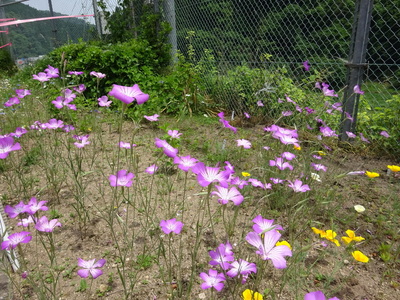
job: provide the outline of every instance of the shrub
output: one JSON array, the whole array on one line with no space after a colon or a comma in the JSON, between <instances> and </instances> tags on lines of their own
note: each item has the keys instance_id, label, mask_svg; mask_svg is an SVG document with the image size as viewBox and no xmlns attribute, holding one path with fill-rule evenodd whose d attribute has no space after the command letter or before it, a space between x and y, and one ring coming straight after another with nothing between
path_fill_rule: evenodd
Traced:
<instances>
[{"instance_id":1,"label":"shrub","mask_svg":"<svg viewBox=\"0 0 400 300\"><path fill-rule=\"evenodd\" d=\"M17 69L15 64L11 57L10 53L6 50L4 49L0 49L0 71L2 74L3 75L9 76L15 73Z\"/></svg>"}]
</instances>

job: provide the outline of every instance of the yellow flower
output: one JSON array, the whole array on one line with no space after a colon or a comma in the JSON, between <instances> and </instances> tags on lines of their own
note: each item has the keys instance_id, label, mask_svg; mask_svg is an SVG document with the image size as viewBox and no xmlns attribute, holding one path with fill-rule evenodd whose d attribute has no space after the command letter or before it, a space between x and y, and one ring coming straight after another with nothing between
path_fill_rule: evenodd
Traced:
<instances>
[{"instance_id":1,"label":"yellow flower","mask_svg":"<svg viewBox=\"0 0 400 300\"><path fill-rule=\"evenodd\" d=\"M260 293L252 291L253 290L247 289L243 292L242 296L244 300L263 300L263 296Z\"/></svg>"},{"instance_id":2,"label":"yellow flower","mask_svg":"<svg viewBox=\"0 0 400 300\"><path fill-rule=\"evenodd\" d=\"M276 244L276 246L284 245L288 247L289 247L290 250L292 250L292 248L289 242L285 241L278 241Z\"/></svg>"},{"instance_id":3,"label":"yellow flower","mask_svg":"<svg viewBox=\"0 0 400 300\"><path fill-rule=\"evenodd\" d=\"M367 176L370 178L372 178L379 177L380 175L379 173L366 171L365 174Z\"/></svg>"},{"instance_id":4,"label":"yellow flower","mask_svg":"<svg viewBox=\"0 0 400 300\"><path fill-rule=\"evenodd\" d=\"M350 230L347 230L346 233L349 236L347 237L342 237L342 240L347 244L351 243L352 241L359 242L366 239L360 236L356 236L354 231Z\"/></svg>"},{"instance_id":5,"label":"yellow flower","mask_svg":"<svg viewBox=\"0 0 400 300\"><path fill-rule=\"evenodd\" d=\"M334 243L335 245L339 247L340 245L339 241L336 239L335 238L337 234L335 234L337 233L331 230L328 230L327 229L325 238L330 241Z\"/></svg>"},{"instance_id":6,"label":"yellow flower","mask_svg":"<svg viewBox=\"0 0 400 300\"><path fill-rule=\"evenodd\" d=\"M311 228L315 234L319 234L321 237L325 237L326 236L326 232L323 230L318 229L314 227Z\"/></svg>"},{"instance_id":7,"label":"yellow flower","mask_svg":"<svg viewBox=\"0 0 400 300\"><path fill-rule=\"evenodd\" d=\"M393 172L399 172L400 170L400 166L392 165L388 165L387 168L391 170Z\"/></svg>"},{"instance_id":8,"label":"yellow flower","mask_svg":"<svg viewBox=\"0 0 400 300\"><path fill-rule=\"evenodd\" d=\"M317 153L321 156L323 156L327 154L323 151L318 151Z\"/></svg>"},{"instance_id":9,"label":"yellow flower","mask_svg":"<svg viewBox=\"0 0 400 300\"><path fill-rule=\"evenodd\" d=\"M367 263L369 260L369 258L364 254L360 251L357 250L357 251L352 252L352 257L353 255L354 259L360 262Z\"/></svg>"},{"instance_id":10,"label":"yellow flower","mask_svg":"<svg viewBox=\"0 0 400 300\"><path fill-rule=\"evenodd\" d=\"M243 177L247 177L251 176L251 174L247 172L243 172L241 173Z\"/></svg>"},{"instance_id":11,"label":"yellow flower","mask_svg":"<svg viewBox=\"0 0 400 300\"><path fill-rule=\"evenodd\" d=\"M325 231L323 230L318 229L314 227L312 227L313 232L320 235L321 238L325 238L330 241L334 243L336 246L340 246L340 244L338 240L336 239L335 238L337 234L334 231L330 230Z\"/></svg>"},{"instance_id":12,"label":"yellow flower","mask_svg":"<svg viewBox=\"0 0 400 300\"><path fill-rule=\"evenodd\" d=\"M301 150L301 146L297 146L295 144L293 148L296 150L300 151Z\"/></svg>"}]
</instances>

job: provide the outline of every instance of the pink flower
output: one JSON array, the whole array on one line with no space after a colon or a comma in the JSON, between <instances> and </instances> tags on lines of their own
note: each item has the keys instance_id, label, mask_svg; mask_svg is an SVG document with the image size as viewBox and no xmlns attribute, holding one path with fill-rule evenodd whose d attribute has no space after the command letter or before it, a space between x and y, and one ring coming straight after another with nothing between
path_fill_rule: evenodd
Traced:
<instances>
[{"instance_id":1,"label":"pink flower","mask_svg":"<svg viewBox=\"0 0 400 300\"><path fill-rule=\"evenodd\" d=\"M108 101L108 97L107 96L103 96L99 98L98 97L98 102L99 106L104 107L109 107L111 105L112 101Z\"/></svg>"},{"instance_id":2,"label":"pink flower","mask_svg":"<svg viewBox=\"0 0 400 300\"><path fill-rule=\"evenodd\" d=\"M56 227L60 227L62 226L60 222L58 222L58 219L53 219L49 221L47 217L46 216L42 216L37 222L35 225L35 227L38 231L45 232L52 232L55 228Z\"/></svg>"},{"instance_id":3,"label":"pink flower","mask_svg":"<svg viewBox=\"0 0 400 300\"><path fill-rule=\"evenodd\" d=\"M37 202L37 199L34 197L32 197L28 203L26 212L31 215L34 215L38 210L47 211L48 209L48 207L44 205L49 201L41 201Z\"/></svg>"},{"instance_id":4,"label":"pink flower","mask_svg":"<svg viewBox=\"0 0 400 300\"><path fill-rule=\"evenodd\" d=\"M68 74L77 76L80 75L81 75L85 72L79 71L68 71Z\"/></svg>"},{"instance_id":5,"label":"pink flower","mask_svg":"<svg viewBox=\"0 0 400 300\"><path fill-rule=\"evenodd\" d=\"M9 235L10 236L4 238L3 242L1 244L1 249L4 250L8 250L15 249L19 243L28 243L31 241L32 237L30 232L23 231L21 232L16 233Z\"/></svg>"},{"instance_id":6,"label":"pink flower","mask_svg":"<svg viewBox=\"0 0 400 300\"><path fill-rule=\"evenodd\" d=\"M363 95L365 92L361 90L359 85L355 85L353 89L353 90L355 94L359 94Z\"/></svg>"},{"instance_id":7,"label":"pink flower","mask_svg":"<svg viewBox=\"0 0 400 300\"><path fill-rule=\"evenodd\" d=\"M204 281L201 285L201 288L204 289L214 288L218 291L221 291L224 287L224 283L222 282L226 280L224 273L219 273L215 270L210 269L208 274L204 272L200 273L200 278Z\"/></svg>"},{"instance_id":8,"label":"pink flower","mask_svg":"<svg viewBox=\"0 0 400 300\"><path fill-rule=\"evenodd\" d=\"M246 118L250 118L250 115L246 112L245 111L244 115Z\"/></svg>"},{"instance_id":9,"label":"pink flower","mask_svg":"<svg viewBox=\"0 0 400 300\"><path fill-rule=\"evenodd\" d=\"M294 182L293 182L289 180L287 181L289 182L288 186L294 190L296 192L305 192L310 190L309 186L307 184L303 185L301 180L296 179Z\"/></svg>"},{"instance_id":10,"label":"pink flower","mask_svg":"<svg viewBox=\"0 0 400 300\"><path fill-rule=\"evenodd\" d=\"M4 209L4 212L7 213L10 218L14 218L18 216L20 214L27 212L29 207L22 202L24 201L19 201L21 202L14 206L6 205Z\"/></svg>"},{"instance_id":11,"label":"pink flower","mask_svg":"<svg viewBox=\"0 0 400 300\"><path fill-rule=\"evenodd\" d=\"M250 149L252 145L251 144L248 140L244 139L238 139L240 140L235 140L237 141L237 145L238 147L241 146L245 149Z\"/></svg>"},{"instance_id":12,"label":"pink flower","mask_svg":"<svg viewBox=\"0 0 400 300\"><path fill-rule=\"evenodd\" d=\"M126 104L131 104L134 100L135 102L136 100L137 104L142 104L144 103L149 99L149 95L142 92L139 87L137 83L131 87L126 86L122 86L114 84L112 89L109 93L110 96L112 96Z\"/></svg>"},{"instance_id":13,"label":"pink flower","mask_svg":"<svg viewBox=\"0 0 400 300\"><path fill-rule=\"evenodd\" d=\"M347 131L346 132L347 136L350 138L356 138L356 135L354 133Z\"/></svg>"},{"instance_id":14,"label":"pink flower","mask_svg":"<svg viewBox=\"0 0 400 300\"><path fill-rule=\"evenodd\" d=\"M81 84L77 87L72 88L76 91L76 92L81 93L86 90L86 88L84 84Z\"/></svg>"},{"instance_id":15,"label":"pink flower","mask_svg":"<svg viewBox=\"0 0 400 300\"><path fill-rule=\"evenodd\" d=\"M367 138L366 139L362 133L359 133L360 137L363 142L370 143L370 142Z\"/></svg>"},{"instance_id":16,"label":"pink flower","mask_svg":"<svg viewBox=\"0 0 400 300\"><path fill-rule=\"evenodd\" d=\"M381 135L385 137L385 138L389 138L391 136L386 132L388 131L381 131L380 134Z\"/></svg>"},{"instance_id":17,"label":"pink flower","mask_svg":"<svg viewBox=\"0 0 400 300\"><path fill-rule=\"evenodd\" d=\"M98 72L93 71L89 73L91 74L90 75L94 76L100 79L105 78L106 76L105 74Z\"/></svg>"},{"instance_id":18,"label":"pink flower","mask_svg":"<svg viewBox=\"0 0 400 300\"><path fill-rule=\"evenodd\" d=\"M19 143L15 143L14 145L14 141L13 137L4 137L0 138L0 159L5 159L9 154L12 151L20 150L21 148L20 144Z\"/></svg>"},{"instance_id":19,"label":"pink flower","mask_svg":"<svg viewBox=\"0 0 400 300\"><path fill-rule=\"evenodd\" d=\"M92 275L93 279L95 279L103 274L102 270L96 269L103 267L106 262L106 260L105 259L101 259L95 263L95 259L90 260L86 261L80 258L78 258L78 263L77 265L83 269L78 270L77 273L80 277L85 278L89 277L89 274Z\"/></svg>"},{"instance_id":20,"label":"pink flower","mask_svg":"<svg viewBox=\"0 0 400 300\"><path fill-rule=\"evenodd\" d=\"M231 201L235 204L233 205L238 205L242 203L244 199L243 195L238 191L236 187L227 188L216 185L215 187L216 187L218 191L214 191L210 194L218 196L218 202L222 204L226 204L230 201Z\"/></svg>"},{"instance_id":21,"label":"pink flower","mask_svg":"<svg viewBox=\"0 0 400 300\"><path fill-rule=\"evenodd\" d=\"M228 171L224 171L220 172L220 169L206 166L202 162L198 162L192 169L192 172L196 174L198 182L201 186L205 187L209 185L213 182L219 182L221 186L227 187L227 181L229 178L231 173Z\"/></svg>"},{"instance_id":22,"label":"pink flower","mask_svg":"<svg viewBox=\"0 0 400 300\"><path fill-rule=\"evenodd\" d=\"M180 131L176 130L168 130L168 132L167 132L170 137L171 135L171 138L181 138L179 137L183 134L178 132Z\"/></svg>"},{"instance_id":23,"label":"pink flower","mask_svg":"<svg viewBox=\"0 0 400 300\"><path fill-rule=\"evenodd\" d=\"M152 175L153 174L158 170L158 166L157 166L154 164L152 165L147 168L146 168L145 172Z\"/></svg>"},{"instance_id":24,"label":"pink flower","mask_svg":"<svg viewBox=\"0 0 400 300\"><path fill-rule=\"evenodd\" d=\"M158 121L159 121L158 119L159 115L157 114L155 114L151 116L146 116L145 114L144 118L151 122Z\"/></svg>"},{"instance_id":25,"label":"pink flower","mask_svg":"<svg viewBox=\"0 0 400 300\"><path fill-rule=\"evenodd\" d=\"M119 186L130 187L132 184L132 179L136 176L132 173L128 173L127 170L119 170L116 175L110 175L109 177L110 185L113 187Z\"/></svg>"},{"instance_id":26,"label":"pink flower","mask_svg":"<svg viewBox=\"0 0 400 300\"><path fill-rule=\"evenodd\" d=\"M54 129L63 128L64 124L62 120L52 119L51 119L46 123L42 124L41 128L44 129Z\"/></svg>"},{"instance_id":27,"label":"pink flower","mask_svg":"<svg viewBox=\"0 0 400 300\"><path fill-rule=\"evenodd\" d=\"M82 148L91 143L88 141L89 135L77 136L79 135L74 135L73 138L78 141L73 144L78 148Z\"/></svg>"},{"instance_id":28,"label":"pink flower","mask_svg":"<svg viewBox=\"0 0 400 300\"><path fill-rule=\"evenodd\" d=\"M234 261L234 253L233 253L231 244L228 241L227 244L220 244L216 250L217 251L209 251L209 254L212 259L209 263L210 265L215 266L219 265L223 270L226 270L231 267L230 262Z\"/></svg>"},{"instance_id":29,"label":"pink flower","mask_svg":"<svg viewBox=\"0 0 400 300\"><path fill-rule=\"evenodd\" d=\"M321 164L319 164L311 163L311 166L317 171L321 171L321 170L325 172L327 171L327 167Z\"/></svg>"},{"instance_id":30,"label":"pink flower","mask_svg":"<svg viewBox=\"0 0 400 300\"><path fill-rule=\"evenodd\" d=\"M23 98L28 95L32 95L31 94L30 90L24 89L19 89L15 90L16 93L18 98L22 99Z\"/></svg>"},{"instance_id":31,"label":"pink flower","mask_svg":"<svg viewBox=\"0 0 400 300\"><path fill-rule=\"evenodd\" d=\"M195 166L198 161L198 160L189 156L185 156L179 157L180 156L175 156L174 159L174 163L179 165L177 167L186 172L190 171L188 170Z\"/></svg>"},{"instance_id":32,"label":"pink flower","mask_svg":"<svg viewBox=\"0 0 400 300\"><path fill-rule=\"evenodd\" d=\"M183 227L183 223L179 221L176 220L176 218L172 218L174 219L167 220L163 220L160 222L160 226L163 231L165 234L169 234L172 232L176 233L174 234L179 234L181 231Z\"/></svg>"},{"instance_id":33,"label":"pink flower","mask_svg":"<svg viewBox=\"0 0 400 300\"><path fill-rule=\"evenodd\" d=\"M316 291L314 292L307 293L304 297L304 300L326 300L326 298L322 291ZM341 300L336 297L332 297L334 298L330 298L327 300Z\"/></svg>"},{"instance_id":34,"label":"pink flower","mask_svg":"<svg viewBox=\"0 0 400 300\"><path fill-rule=\"evenodd\" d=\"M307 60L303 62L303 66L305 71L309 71L310 67L308 60Z\"/></svg>"},{"instance_id":35,"label":"pink flower","mask_svg":"<svg viewBox=\"0 0 400 300\"><path fill-rule=\"evenodd\" d=\"M129 143L121 141L119 144L119 147L122 148L127 149L131 149L131 147L133 147L137 146L136 144L132 144L132 145Z\"/></svg>"},{"instance_id":36,"label":"pink flower","mask_svg":"<svg viewBox=\"0 0 400 300\"><path fill-rule=\"evenodd\" d=\"M9 107L15 105L20 104L20 101L18 97L10 97L8 101L4 103L5 108L6 107Z\"/></svg>"},{"instance_id":37,"label":"pink flower","mask_svg":"<svg viewBox=\"0 0 400 300\"><path fill-rule=\"evenodd\" d=\"M257 100L257 106L261 107L265 106L264 105L260 99L258 102Z\"/></svg>"},{"instance_id":38,"label":"pink flower","mask_svg":"<svg viewBox=\"0 0 400 300\"><path fill-rule=\"evenodd\" d=\"M282 114L282 116L290 116L294 113L291 111L283 111Z\"/></svg>"},{"instance_id":39,"label":"pink flower","mask_svg":"<svg viewBox=\"0 0 400 300\"><path fill-rule=\"evenodd\" d=\"M290 170L293 170L293 166L288 163L289 162L284 162L283 158L279 157L274 160L270 160L269 162L270 166L275 166L279 168L281 170L283 170L287 168Z\"/></svg>"},{"instance_id":40,"label":"pink flower","mask_svg":"<svg viewBox=\"0 0 400 300\"><path fill-rule=\"evenodd\" d=\"M296 158L296 155L290 152L285 152L281 154L281 157L289 161L294 160L292 159Z\"/></svg>"},{"instance_id":41,"label":"pink flower","mask_svg":"<svg viewBox=\"0 0 400 300\"><path fill-rule=\"evenodd\" d=\"M47 67L44 71L46 72L47 77L51 78L55 78L59 77L59 69L57 68L51 67L53 66L48 65L48 69Z\"/></svg>"},{"instance_id":42,"label":"pink flower","mask_svg":"<svg viewBox=\"0 0 400 300\"><path fill-rule=\"evenodd\" d=\"M246 237L246 241L258 249L255 253L260 255L263 260L271 260L275 268L280 269L286 268L286 263L285 256L292 256L292 252L289 247L285 245L275 246L281 236L279 232L275 230L271 230L264 233L264 237L263 241L261 237L257 232L252 232L248 233Z\"/></svg>"},{"instance_id":43,"label":"pink flower","mask_svg":"<svg viewBox=\"0 0 400 300\"><path fill-rule=\"evenodd\" d=\"M269 220L270 219L265 219L260 215L259 215L252 220L255 223L252 228L253 228L254 232L259 233L257 234L262 234L271 230L283 230L282 226L278 224L274 224L273 225L274 221L273 219Z\"/></svg>"},{"instance_id":44,"label":"pink flower","mask_svg":"<svg viewBox=\"0 0 400 300\"><path fill-rule=\"evenodd\" d=\"M242 278L242 283L243 285L246 281L246 280L251 273L255 273L257 272L257 268L255 263L250 263L244 260L240 259L238 260L240 261L235 261L231 263L231 268L226 274L230 277L235 277L240 274L243 275Z\"/></svg>"},{"instance_id":45,"label":"pink flower","mask_svg":"<svg viewBox=\"0 0 400 300\"><path fill-rule=\"evenodd\" d=\"M47 75L47 74L43 72L39 72L36 76L36 74L33 75L33 79L37 80L41 82L49 81L50 79Z\"/></svg>"},{"instance_id":46,"label":"pink flower","mask_svg":"<svg viewBox=\"0 0 400 300\"><path fill-rule=\"evenodd\" d=\"M28 132L25 128L21 127L17 127L15 131L16 132L10 133L10 136L19 138L23 135Z\"/></svg>"},{"instance_id":47,"label":"pink flower","mask_svg":"<svg viewBox=\"0 0 400 300\"><path fill-rule=\"evenodd\" d=\"M228 121L224 119L224 112L220 112L219 114L218 112L218 117L220 117L219 122L221 122L224 127L229 129L235 132L235 133L237 132L237 128L234 127L230 125Z\"/></svg>"},{"instance_id":48,"label":"pink flower","mask_svg":"<svg viewBox=\"0 0 400 300\"><path fill-rule=\"evenodd\" d=\"M171 146L167 141L159 139L160 138L155 138L155 146L158 148L162 148L165 155L166 155L169 157L173 158L177 155L179 151L178 149Z\"/></svg>"}]
</instances>

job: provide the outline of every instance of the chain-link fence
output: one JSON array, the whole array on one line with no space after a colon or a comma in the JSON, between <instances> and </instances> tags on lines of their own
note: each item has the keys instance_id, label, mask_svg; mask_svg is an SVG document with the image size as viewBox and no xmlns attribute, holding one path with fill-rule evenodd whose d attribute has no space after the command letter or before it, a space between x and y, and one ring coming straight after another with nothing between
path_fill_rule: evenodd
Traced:
<instances>
[{"instance_id":1,"label":"chain-link fence","mask_svg":"<svg viewBox=\"0 0 400 300\"><path fill-rule=\"evenodd\" d=\"M305 1L283 0L270 0L266 1L254 0L175 0L173 9L171 0L164 0L168 11L175 10L177 49L185 54L190 53L193 59L208 67L202 74L210 81L205 87L214 99L239 115L255 106L258 100L264 103L275 102L286 94L298 100L303 95L299 89L313 88L312 82L326 81L339 95L337 102L343 101L345 88L348 84L347 72L352 65L351 59L352 41L357 33L354 27L360 17L356 5L373 4L368 0L355 1L343 0ZM370 35L364 63L357 64L361 69L364 77L360 84L365 94L361 96L358 114L358 130L368 134L371 139L382 139L380 132L387 131L391 136L390 147L394 148L399 145L400 129L400 100L398 94L400 74L400 58L398 50L400 46L400 0L374 0L371 21L364 24ZM302 63L307 60L310 65L310 70L306 72ZM272 105L267 113L274 117L275 109ZM354 42L359 44L358 37Z\"/></svg>"}]
</instances>

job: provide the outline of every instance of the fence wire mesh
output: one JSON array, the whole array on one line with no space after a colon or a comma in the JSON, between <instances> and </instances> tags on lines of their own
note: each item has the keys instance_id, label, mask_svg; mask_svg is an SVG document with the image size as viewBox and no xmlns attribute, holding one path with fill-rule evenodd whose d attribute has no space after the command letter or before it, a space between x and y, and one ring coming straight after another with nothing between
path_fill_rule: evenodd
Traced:
<instances>
[{"instance_id":1,"label":"fence wire mesh","mask_svg":"<svg viewBox=\"0 0 400 300\"><path fill-rule=\"evenodd\" d=\"M327 82L339 95L338 101L343 101L343 91L346 86L347 66L351 44L352 28L355 18L355 1L343 0L305 1L275 0L264 1L256 0L175 0L177 50L185 54L192 52L192 58L201 64L208 66L208 70L204 70L203 75L210 82L203 87L223 106L239 115L255 106L257 101L270 102L282 98L287 94L295 98L301 94L297 89L287 87L291 79L296 87L306 88L310 80ZM365 93L360 99L358 129L371 137L381 139L380 132L386 130L391 136L391 143L386 143L390 152L400 145L400 100L398 94L400 74L399 40L400 26L400 0L374 0L366 59L367 66L365 70L362 88ZM304 72L303 63L307 59L311 67L310 72ZM272 105L265 113L273 118L275 113Z\"/></svg>"}]
</instances>

